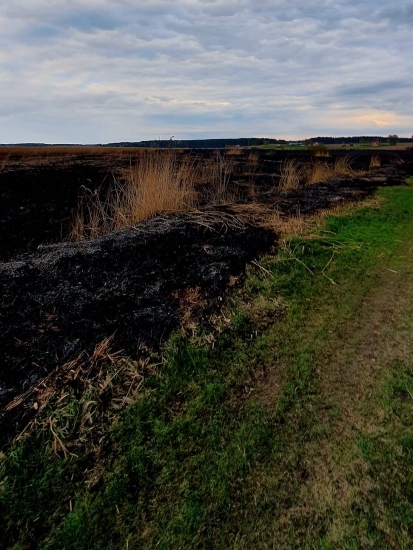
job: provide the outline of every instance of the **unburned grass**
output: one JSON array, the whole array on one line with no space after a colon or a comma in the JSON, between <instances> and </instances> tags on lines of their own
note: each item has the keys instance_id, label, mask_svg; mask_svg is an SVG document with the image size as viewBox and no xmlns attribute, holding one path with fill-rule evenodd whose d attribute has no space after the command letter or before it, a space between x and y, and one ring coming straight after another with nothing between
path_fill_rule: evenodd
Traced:
<instances>
[{"instance_id":1,"label":"unburned grass","mask_svg":"<svg viewBox=\"0 0 413 550\"><path fill-rule=\"evenodd\" d=\"M301 163L294 159L286 159L281 165L281 170L280 175L279 186L283 189L295 189L299 187L305 175L305 166Z\"/></svg>"}]
</instances>

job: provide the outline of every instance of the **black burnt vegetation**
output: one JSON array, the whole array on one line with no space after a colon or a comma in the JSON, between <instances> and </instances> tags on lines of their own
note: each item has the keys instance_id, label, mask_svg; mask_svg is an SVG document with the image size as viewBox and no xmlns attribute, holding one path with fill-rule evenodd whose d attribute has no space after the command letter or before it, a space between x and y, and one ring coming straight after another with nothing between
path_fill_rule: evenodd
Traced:
<instances>
[{"instance_id":1,"label":"black burnt vegetation","mask_svg":"<svg viewBox=\"0 0 413 550\"><path fill-rule=\"evenodd\" d=\"M400 183L401 172L409 169L409 163L394 165L394 157L383 153L381 167L371 170L371 155L365 154L351 160L343 155L330 159L310 160L305 152L296 153L294 160L282 152L237 149L199 153L168 151L140 152L138 158L122 157L122 152L88 151L82 155L57 156L37 151L37 156L6 157L0 179L2 196L3 256L6 261L0 264L0 292L2 299L0 314L1 347L0 406L4 407L53 370L73 360L84 352L90 353L99 342L112 337L114 349L136 357L166 340L171 332L188 323L188 318L206 319L218 307L228 286L242 275L246 264L276 245L283 223L347 201L357 200L372 194L377 186ZM2 430L1 443L6 443L22 423L4 413L2 422L16 428ZM81 242L44 243L61 240L62 235Z\"/></svg>"}]
</instances>

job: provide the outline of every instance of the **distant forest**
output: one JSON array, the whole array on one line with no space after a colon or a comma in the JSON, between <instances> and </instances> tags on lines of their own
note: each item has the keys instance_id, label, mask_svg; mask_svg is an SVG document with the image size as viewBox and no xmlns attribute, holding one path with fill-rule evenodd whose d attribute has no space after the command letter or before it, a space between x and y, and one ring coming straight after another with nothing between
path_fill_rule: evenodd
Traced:
<instances>
[{"instance_id":1,"label":"distant forest","mask_svg":"<svg viewBox=\"0 0 413 550\"><path fill-rule=\"evenodd\" d=\"M389 143L389 136L364 136L342 137L325 137L318 136L305 141L322 143L327 145L330 144L338 144L351 143L356 144L370 143L375 141L381 143ZM395 136L393 136L397 138L397 142L404 143L413 142L413 138L406 138Z\"/></svg>"},{"instance_id":2,"label":"distant forest","mask_svg":"<svg viewBox=\"0 0 413 550\"><path fill-rule=\"evenodd\" d=\"M250 146L254 147L269 144L287 144L289 141L266 138L231 138L227 139L221 138L223 139L179 140L172 139L168 140L157 140L133 142L108 143L107 146L136 147L165 148L219 148L241 146L241 147Z\"/></svg>"},{"instance_id":3,"label":"distant forest","mask_svg":"<svg viewBox=\"0 0 413 550\"><path fill-rule=\"evenodd\" d=\"M213 149L229 147L256 147L266 145L287 145L292 143L308 145L310 144L319 143L327 145L332 144L368 144L372 142L385 143L389 143L389 136L361 136L341 137L320 136L302 140L291 140L268 138L226 138L204 139L182 140L168 139L170 140L156 140L133 142L121 142L93 145L108 147L127 147L150 148L191 148L198 149L209 148ZM19 146L39 147L52 146L81 146L81 144L64 144L28 143L20 143L16 144L0 144L2 147ZM413 138L390 136L397 139L397 143L413 143Z\"/></svg>"},{"instance_id":4,"label":"distant forest","mask_svg":"<svg viewBox=\"0 0 413 550\"><path fill-rule=\"evenodd\" d=\"M284 145L293 142L290 140L267 138L233 138L223 139L179 140L157 140L134 142L128 142L108 143L107 146L118 147L168 148L217 148L234 147L238 146L243 147L255 147L265 145L271 145L275 144ZM295 141L293 143L302 143L307 145L311 143L334 144L339 144L350 143L357 144L370 143L374 141L381 143L388 143L388 136L365 136L337 137L319 136L308 139ZM413 142L413 139L409 138L397 137L397 142L402 143Z\"/></svg>"}]
</instances>

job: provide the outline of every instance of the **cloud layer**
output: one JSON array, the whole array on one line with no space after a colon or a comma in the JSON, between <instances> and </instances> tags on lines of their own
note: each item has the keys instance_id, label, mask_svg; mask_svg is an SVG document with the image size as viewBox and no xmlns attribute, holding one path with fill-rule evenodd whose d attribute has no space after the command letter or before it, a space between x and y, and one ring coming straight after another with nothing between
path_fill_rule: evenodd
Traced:
<instances>
[{"instance_id":1,"label":"cloud layer","mask_svg":"<svg viewBox=\"0 0 413 550\"><path fill-rule=\"evenodd\" d=\"M174 134L177 138L261 136L299 138L314 135L397 134L410 136L413 132L413 63L411 53L413 6L410 0L350 0L340 3L333 0L211 0L55 0L16 0L0 5L0 143L37 141L68 143L87 143L164 138Z\"/></svg>"}]
</instances>

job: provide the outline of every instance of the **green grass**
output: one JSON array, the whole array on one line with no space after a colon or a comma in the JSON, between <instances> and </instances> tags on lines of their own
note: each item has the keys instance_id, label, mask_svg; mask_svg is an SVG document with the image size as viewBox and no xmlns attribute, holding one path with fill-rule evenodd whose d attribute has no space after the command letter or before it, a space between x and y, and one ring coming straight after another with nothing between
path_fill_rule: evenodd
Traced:
<instances>
[{"instance_id":1,"label":"green grass","mask_svg":"<svg viewBox=\"0 0 413 550\"><path fill-rule=\"evenodd\" d=\"M363 342L360 335L370 320L364 306L396 272L412 274L411 245L413 238L413 189L407 186L380 190L385 202L380 208L356 209L349 215L330 217L314 239L292 239L286 251L259 260L266 271L250 268L244 284L227 302L232 324L211 333L200 331L195 339L175 335L164 348L157 368L146 375L139 399L121 411L97 450L85 456L74 443L79 423L74 393L67 402L68 414L57 416L52 402L43 417L56 417L56 429L70 424L64 444L75 456L57 456L51 452L51 431L45 426L17 444L0 463L0 546L6 548L52 548L233 549L268 548L315 549L408 548L413 516L412 420L413 364L403 356L378 356L385 368L377 375L368 398L361 404L357 400L351 412L356 425L342 431L347 395L342 395L339 383L327 373L335 361L351 366ZM326 477L334 476L331 486L337 493L331 503L327 495L330 485L321 483L313 466L330 464ZM333 483L336 475L338 484L352 485L354 493L344 497ZM411 307L399 315L406 332L411 326ZM364 431L362 420L370 417L375 429ZM94 467L93 483L87 483Z\"/></svg>"}]
</instances>

